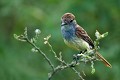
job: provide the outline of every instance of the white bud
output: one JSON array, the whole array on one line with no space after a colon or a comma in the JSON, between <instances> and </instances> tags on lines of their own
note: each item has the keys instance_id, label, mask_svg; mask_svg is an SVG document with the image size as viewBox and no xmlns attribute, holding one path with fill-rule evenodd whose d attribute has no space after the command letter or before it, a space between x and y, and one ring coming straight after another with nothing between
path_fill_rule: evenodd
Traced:
<instances>
[{"instance_id":1,"label":"white bud","mask_svg":"<svg viewBox=\"0 0 120 80\"><path fill-rule=\"evenodd\" d=\"M49 41L44 41L44 44L47 44L48 42Z\"/></svg>"},{"instance_id":2,"label":"white bud","mask_svg":"<svg viewBox=\"0 0 120 80\"><path fill-rule=\"evenodd\" d=\"M104 36L105 35L101 35L102 39Z\"/></svg>"},{"instance_id":3,"label":"white bud","mask_svg":"<svg viewBox=\"0 0 120 80\"><path fill-rule=\"evenodd\" d=\"M32 48L31 51L33 52L37 52L39 51L34 48Z\"/></svg>"},{"instance_id":4,"label":"white bud","mask_svg":"<svg viewBox=\"0 0 120 80\"><path fill-rule=\"evenodd\" d=\"M98 38L100 38L100 33L96 30L95 36Z\"/></svg>"},{"instance_id":5,"label":"white bud","mask_svg":"<svg viewBox=\"0 0 120 80\"><path fill-rule=\"evenodd\" d=\"M36 29L35 32L38 36L41 32L40 29Z\"/></svg>"}]
</instances>

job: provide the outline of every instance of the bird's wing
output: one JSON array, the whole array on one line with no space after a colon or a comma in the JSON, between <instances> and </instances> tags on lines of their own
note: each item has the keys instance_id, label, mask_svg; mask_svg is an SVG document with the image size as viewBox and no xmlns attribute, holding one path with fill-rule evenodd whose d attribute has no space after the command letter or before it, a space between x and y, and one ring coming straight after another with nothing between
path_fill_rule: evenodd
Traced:
<instances>
[{"instance_id":1,"label":"bird's wing","mask_svg":"<svg viewBox=\"0 0 120 80\"><path fill-rule=\"evenodd\" d=\"M77 37L82 39L88 43L93 49L94 47L94 45L92 39L88 36L87 32L80 26L78 25L77 24L75 33Z\"/></svg>"}]
</instances>

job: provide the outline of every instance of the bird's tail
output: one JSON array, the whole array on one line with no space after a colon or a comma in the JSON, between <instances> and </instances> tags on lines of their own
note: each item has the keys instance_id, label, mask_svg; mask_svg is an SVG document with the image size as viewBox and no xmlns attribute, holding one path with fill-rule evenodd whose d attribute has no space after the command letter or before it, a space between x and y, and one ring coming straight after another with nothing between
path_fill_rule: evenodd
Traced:
<instances>
[{"instance_id":1,"label":"bird's tail","mask_svg":"<svg viewBox=\"0 0 120 80\"><path fill-rule=\"evenodd\" d=\"M108 67L112 68L112 66L102 55L98 52L96 52L97 57Z\"/></svg>"}]
</instances>

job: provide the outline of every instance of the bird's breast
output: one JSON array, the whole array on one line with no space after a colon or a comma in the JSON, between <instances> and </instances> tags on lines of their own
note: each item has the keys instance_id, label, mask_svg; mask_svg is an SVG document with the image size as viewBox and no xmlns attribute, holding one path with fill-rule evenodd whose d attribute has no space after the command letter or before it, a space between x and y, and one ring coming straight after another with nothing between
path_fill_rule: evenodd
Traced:
<instances>
[{"instance_id":1,"label":"bird's breast","mask_svg":"<svg viewBox=\"0 0 120 80\"><path fill-rule=\"evenodd\" d=\"M72 37L72 38L68 40L64 39L64 41L66 45L79 51L89 49L89 44L83 40L79 38L75 37Z\"/></svg>"}]
</instances>

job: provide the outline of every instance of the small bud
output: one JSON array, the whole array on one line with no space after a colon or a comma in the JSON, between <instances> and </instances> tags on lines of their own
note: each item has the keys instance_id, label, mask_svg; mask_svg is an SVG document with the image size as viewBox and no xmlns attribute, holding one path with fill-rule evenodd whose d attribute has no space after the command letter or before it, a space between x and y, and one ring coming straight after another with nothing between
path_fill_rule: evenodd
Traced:
<instances>
[{"instance_id":1,"label":"small bud","mask_svg":"<svg viewBox=\"0 0 120 80\"><path fill-rule=\"evenodd\" d=\"M48 42L49 41L44 41L44 44L47 44Z\"/></svg>"},{"instance_id":2,"label":"small bud","mask_svg":"<svg viewBox=\"0 0 120 80\"><path fill-rule=\"evenodd\" d=\"M95 72L95 68L92 68L92 69L91 73L94 74Z\"/></svg>"},{"instance_id":3,"label":"small bud","mask_svg":"<svg viewBox=\"0 0 120 80\"><path fill-rule=\"evenodd\" d=\"M34 48L32 48L31 51L33 52L37 52L39 51Z\"/></svg>"},{"instance_id":4,"label":"small bud","mask_svg":"<svg viewBox=\"0 0 120 80\"><path fill-rule=\"evenodd\" d=\"M47 40L47 38L44 38L44 40Z\"/></svg>"},{"instance_id":5,"label":"small bud","mask_svg":"<svg viewBox=\"0 0 120 80\"><path fill-rule=\"evenodd\" d=\"M19 36L15 34L14 33L14 38L20 41L25 42L26 42L26 39L24 35L19 35Z\"/></svg>"},{"instance_id":6,"label":"small bud","mask_svg":"<svg viewBox=\"0 0 120 80\"><path fill-rule=\"evenodd\" d=\"M38 29L36 29L35 32L36 35L38 35L42 32Z\"/></svg>"},{"instance_id":7,"label":"small bud","mask_svg":"<svg viewBox=\"0 0 120 80\"><path fill-rule=\"evenodd\" d=\"M102 38L104 38L104 35L101 35Z\"/></svg>"},{"instance_id":8,"label":"small bud","mask_svg":"<svg viewBox=\"0 0 120 80\"><path fill-rule=\"evenodd\" d=\"M35 38L32 38L30 39L31 43L36 43L37 42Z\"/></svg>"},{"instance_id":9,"label":"small bud","mask_svg":"<svg viewBox=\"0 0 120 80\"><path fill-rule=\"evenodd\" d=\"M48 35L45 39L44 37L45 42L44 40L44 44L47 44L49 39L51 36L52 35Z\"/></svg>"},{"instance_id":10,"label":"small bud","mask_svg":"<svg viewBox=\"0 0 120 80\"><path fill-rule=\"evenodd\" d=\"M108 32L107 32L103 34L102 33L103 37L106 37L108 34Z\"/></svg>"},{"instance_id":11,"label":"small bud","mask_svg":"<svg viewBox=\"0 0 120 80\"><path fill-rule=\"evenodd\" d=\"M52 36L50 35L48 35L45 39L44 37L44 40L50 40L48 39Z\"/></svg>"},{"instance_id":12,"label":"small bud","mask_svg":"<svg viewBox=\"0 0 120 80\"><path fill-rule=\"evenodd\" d=\"M96 30L95 37L96 35L97 39L99 39L101 34Z\"/></svg>"}]
</instances>

